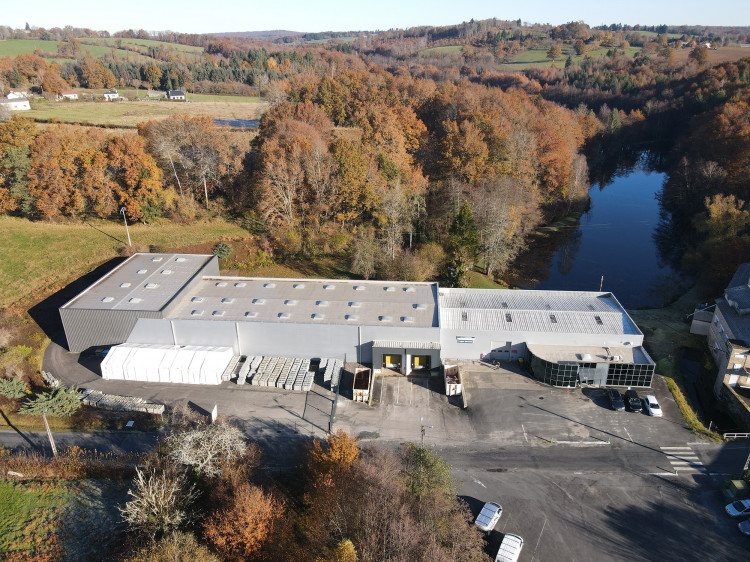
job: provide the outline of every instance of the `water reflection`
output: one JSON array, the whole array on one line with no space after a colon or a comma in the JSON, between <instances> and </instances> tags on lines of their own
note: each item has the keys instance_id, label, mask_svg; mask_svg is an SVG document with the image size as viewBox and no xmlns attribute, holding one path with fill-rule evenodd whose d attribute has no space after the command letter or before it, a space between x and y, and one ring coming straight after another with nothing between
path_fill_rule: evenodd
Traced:
<instances>
[{"instance_id":1,"label":"water reflection","mask_svg":"<svg viewBox=\"0 0 750 562\"><path fill-rule=\"evenodd\" d=\"M620 169L613 175L606 174L607 187L595 183L590 190L591 204L578 223L532 241L528 250L516 260L508 279L512 283L521 287L554 290L598 290L603 276L603 290L612 291L625 307L632 308L662 306L683 289L685 281L676 266L679 245L673 243L676 235L667 216L661 210L657 196L661 191L666 174L650 171L643 158L636 167L625 170Z\"/></svg>"}]
</instances>

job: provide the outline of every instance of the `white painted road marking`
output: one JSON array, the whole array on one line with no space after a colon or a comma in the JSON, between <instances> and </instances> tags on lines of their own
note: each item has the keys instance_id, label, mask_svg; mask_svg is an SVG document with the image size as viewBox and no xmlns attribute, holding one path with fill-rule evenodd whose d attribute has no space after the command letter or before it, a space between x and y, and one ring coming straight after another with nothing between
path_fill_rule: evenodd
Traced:
<instances>
[{"instance_id":1,"label":"white painted road marking","mask_svg":"<svg viewBox=\"0 0 750 562\"><path fill-rule=\"evenodd\" d=\"M708 469L705 467L691 447L687 446L662 446L660 448L666 457L672 467L676 470L678 474L682 472L689 473L707 473Z\"/></svg>"},{"instance_id":2,"label":"white painted road marking","mask_svg":"<svg viewBox=\"0 0 750 562\"><path fill-rule=\"evenodd\" d=\"M473 482L474 482L480 485L484 488L486 488L486 487L482 482L477 479L472 477Z\"/></svg>"},{"instance_id":3,"label":"white painted road marking","mask_svg":"<svg viewBox=\"0 0 750 562\"><path fill-rule=\"evenodd\" d=\"M541 537L545 527L547 519L545 515L545 520L544 520L542 528L533 554L532 555L532 561L534 560L537 549L541 539Z\"/></svg>"},{"instance_id":4,"label":"white painted road marking","mask_svg":"<svg viewBox=\"0 0 750 562\"><path fill-rule=\"evenodd\" d=\"M523 424L521 424L525 439L527 443L529 442L528 439L527 434L525 428Z\"/></svg>"},{"instance_id":5,"label":"white painted road marking","mask_svg":"<svg viewBox=\"0 0 750 562\"><path fill-rule=\"evenodd\" d=\"M630 441L633 442L633 440L627 429L628 428L624 428L624 429L627 434Z\"/></svg>"}]
</instances>

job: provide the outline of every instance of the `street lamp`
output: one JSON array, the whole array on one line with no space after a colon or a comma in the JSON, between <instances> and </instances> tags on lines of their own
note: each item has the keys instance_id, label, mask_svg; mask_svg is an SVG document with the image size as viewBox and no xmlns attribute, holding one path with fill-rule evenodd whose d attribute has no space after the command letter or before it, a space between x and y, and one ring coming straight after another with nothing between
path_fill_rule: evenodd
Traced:
<instances>
[{"instance_id":1,"label":"street lamp","mask_svg":"<svg viewBox=\"0 0 750 562\"><path fill-rule=\"evenodd\" d=\"M132 246L130 237L129 232L126 215L126 208L123 206L120 210L120 215L121 213L124 219L126 231L128 239L128 247Z\"/></svg>"}]
</instances>

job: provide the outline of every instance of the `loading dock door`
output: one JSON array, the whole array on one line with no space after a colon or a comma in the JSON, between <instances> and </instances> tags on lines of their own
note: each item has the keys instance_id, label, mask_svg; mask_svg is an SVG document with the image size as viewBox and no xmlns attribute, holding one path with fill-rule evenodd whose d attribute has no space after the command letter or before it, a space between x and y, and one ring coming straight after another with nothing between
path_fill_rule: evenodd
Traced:
<instances>
[{"instance_id":1,"label":"loading dock door","mask_svg":"<svg viewBox=\"0 0 750 562\"><path fill-rule=\"evenodd\" d=\"M402 355L398 354L383 354L383 368L391 369L400 371L402 366Z\"/></svg>"},{"instance_id":2,"label":"loading dock door","mask_svg":"<svg viewBox=\"0 0 750 562\"><path fill-rule=\"evenodd\" d=\"M430 355L413 355L412 358L412 370L430 370L431 366Z\"/></svg>"}]
</instances>

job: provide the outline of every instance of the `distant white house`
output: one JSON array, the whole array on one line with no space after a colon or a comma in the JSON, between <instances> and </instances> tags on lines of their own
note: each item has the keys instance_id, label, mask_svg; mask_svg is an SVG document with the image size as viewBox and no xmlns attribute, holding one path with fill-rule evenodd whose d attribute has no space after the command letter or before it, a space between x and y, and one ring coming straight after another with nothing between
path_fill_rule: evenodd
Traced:
<instances>
[{"instance_id":1,"label":"distant white house","mask_svg":"<svg viewBox=\"0 0 750 562\"><path fill-rule=\"evenodd\" d=\"M115 100L119 98L119 93L115 90L109 90L103 94L103 96L107 101L111 101Z\"/></svg>"},{"instance_id":2,"label":"distant white house","mask_svg":"<svg viewBox=\"0 0 750 562\"><path fill-rule=\"evenodd\" d=\"M30 105L28 99L24 98L19 98L15 99L0 99L0 106L8 110L13 111L17 111L30 110Z\"/></svg>"},{"instance_id":3,"label":"distant white house","mask_svg":"<svg viewBox=\"0 0 750 562\"><path fill-rule=\"evenodd\" d=\"M6 96L7 99L18 99L25 98L29 95L26 91L16 90L11 89Z\"/></svg>"},{"instance_id":4,"label":"distant white house","mask_svg":"<svg viewBox=\"0 0 750 562\"><path fill-rule=\"evenodd\" d=\"M186 98L184 91L180 90L171 90L167 92L167 98L171 100L185 100Z\"/></svg>"},{"instance_id":5,"label":"distant white house","mask_svg":"<svg viewBox=\"0 0 750 562\"><path fill-rule=\"evenodd\" d=\"M77 92L71 91L64 91L59 94L58 97L59 100L77 100L79 99L78 94Z\"/></svg>"}]
</instances>

